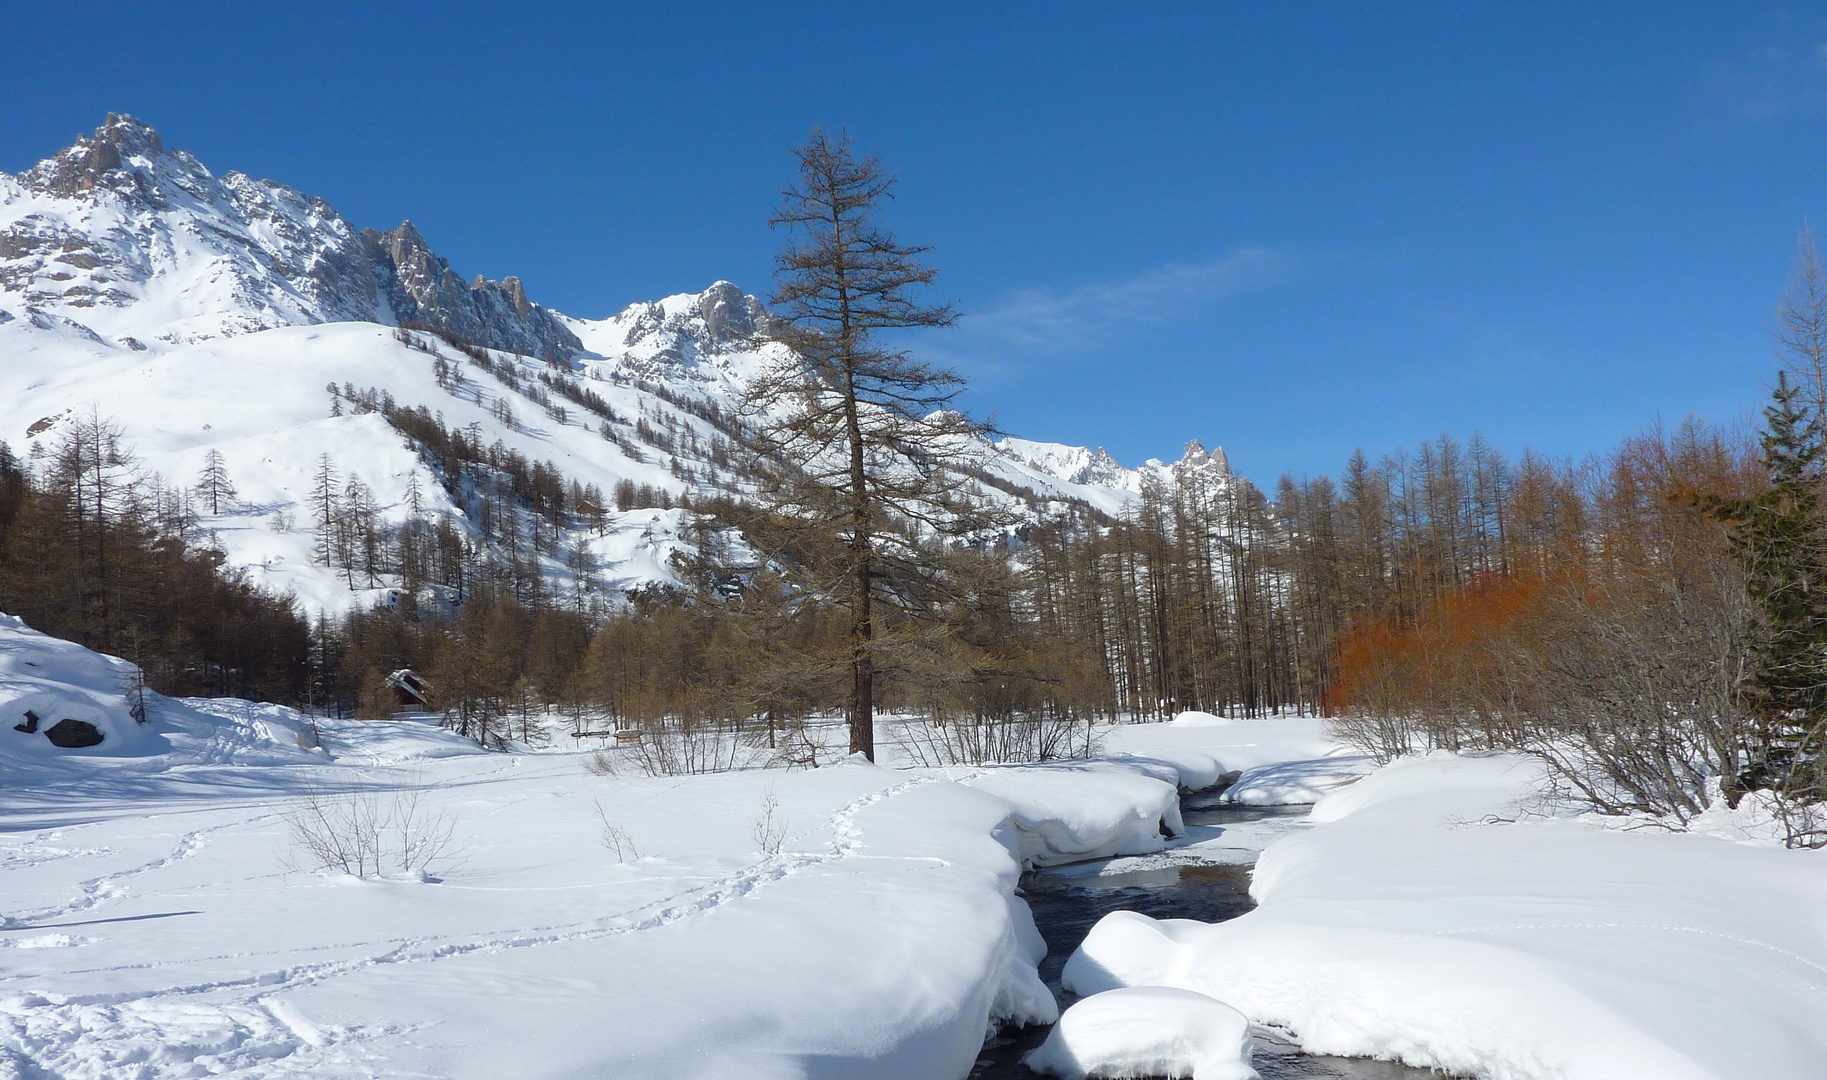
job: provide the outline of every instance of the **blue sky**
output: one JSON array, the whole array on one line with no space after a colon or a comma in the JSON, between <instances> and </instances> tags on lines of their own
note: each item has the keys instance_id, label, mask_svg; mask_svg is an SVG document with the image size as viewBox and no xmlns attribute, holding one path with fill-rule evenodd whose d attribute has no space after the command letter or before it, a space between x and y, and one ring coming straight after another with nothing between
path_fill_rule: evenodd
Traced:
<instances>
[{"instance_id":1,"label":"blue sky","mask_svg":"<svg viewBox=\"0 0 1827 1080\"><path fill-rule=\"evenodd\" d=\"M1440 434L1481 432L1503 450L1582 456L1660 418L1745 419L1760 405L1772 369L1768 331L1802 221L1827 217L1827 11L1731 5L1447 5L1368 11L1369 5L905 5L435 5L22 3L4 0L10 91L0 114L0 170L25 168L116 110L138 114L213 167L275 178L327 199L355 223L386 228L409 217L462 274L520 275L535 299L584 317L724 278L765 293L777 243L764 221L792 166L786 150L815 125L846 128L902 176L888 219L904 239L933 245L943 293L969 314L957 330L921 334L913 343L971 376L971 406L1022 436L1104 445L1122 461L1175 456L1189 437L1224 446L1252 478L1335 471L1355 446L1377 454Z\"/></svg>"}]
</instances>

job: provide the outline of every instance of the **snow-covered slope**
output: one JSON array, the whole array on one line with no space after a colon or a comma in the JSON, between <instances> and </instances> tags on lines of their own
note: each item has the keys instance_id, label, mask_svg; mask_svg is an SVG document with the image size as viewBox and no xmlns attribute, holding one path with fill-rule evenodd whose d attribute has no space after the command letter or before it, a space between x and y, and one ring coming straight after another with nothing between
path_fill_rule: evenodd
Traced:
<instances>
[{"instance_id":1,"label":"snow-covered slope","mask_svg":"<svg viewBox=\"0 0 1827 1080\"><path fill-rule=\"evenodd\" d=\"M746 381L784 347L764 341L769 315L762 303L729 282L628 307L610 318L585 321L531 303L517 280L464 282L408 222L388 234L357 229L321 200L231 171L219 177L139 120L112 114L96 133L15 176L0 173L0 437L24 457L51 449L80 415L115 421L148 468L180 486L195 478L210 450L220 452L240 498L203 521L231 559L264 584L295 590L308 608L337 611L384 596L398 581L355 577L314 562L309 492L319 460L328 454L342 482L355 474L373 493L382 522L400 523L415 489L428 515L449 517L476 541L473 499L441 489L438 476L380 415L349 408L347 388L439 415L447 426L558 469L564 479L611 493L623 481L653 495L592 528L571 527L561 547L584 550L606 592L673 580L670 556L681 549L687 516L665 507L683 495L737 487L727 424ZM1222 458L1191 444L1183 462L1124 469L1102 451L1014 438L978 447L980 496L1035 519L1076 503L1114 516L1134 504L1147 482L1177 483L1189 467L1230 479ZM590 409L550 386L560 376L604 406ZM438 335L490 348L483 366ZM550 573L564 577L566 558L549 555ZM438 331L396 335L401 324Z\"/></svg>"}]
</instances>

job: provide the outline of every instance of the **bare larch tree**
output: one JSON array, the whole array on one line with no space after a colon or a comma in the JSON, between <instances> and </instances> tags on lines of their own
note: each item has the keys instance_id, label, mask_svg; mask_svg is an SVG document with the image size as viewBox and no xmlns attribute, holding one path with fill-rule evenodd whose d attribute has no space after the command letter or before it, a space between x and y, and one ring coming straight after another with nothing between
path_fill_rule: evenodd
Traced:
<instances>
[{"instance_id":1,"label":"bare larch tree","mask_svg":"<svg viewBox=\"0 0 1827 1080\"><path fill-rule=\"evenodd\" d=\"M199 498L207 502L211 516L219 515L224 504L231 505L238 494L227 471L224 456L217 450L212 448L206 452L204 466L198 478L195 488Z\"/></svg>"},{"instance_id":2,"label":"bare larch tree","mask_svg":"<svg viewBox=\"0 0 1827 1080\"><path fill-rule=\"evenodd\" d=\"M850 610L850 751L874 757L874 715L879 621L875 608L888 580L919 561L923 542L961 527L955 494L965 481L959 469L971 455L978 427L950 406L964 386L957 374L924 363L881 339L881 331L952 325L957 315L949 304L923 305L917 294L935 280L936 271L921 261L928 248L904 245L875 221L875 212L892 196L895 179L874 156L857 157L847 133L833 140L817 129L795 152L800 174L769 223L793 235L777 258L774 319L766 334L791 350L752 381L744 409L752 458L772 464L765 492L778 514L830 555L810 561L814 587Z\"/></svg>"}]
</instances>

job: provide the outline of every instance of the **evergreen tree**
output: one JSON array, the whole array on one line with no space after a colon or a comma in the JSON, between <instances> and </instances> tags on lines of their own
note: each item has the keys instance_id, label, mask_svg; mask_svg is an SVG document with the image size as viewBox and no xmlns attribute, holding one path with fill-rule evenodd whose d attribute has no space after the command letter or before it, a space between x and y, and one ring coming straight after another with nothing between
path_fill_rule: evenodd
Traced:
<instances>
[{"instance_id":1,"label":"evergreen tree","mask_svg":"<svg viewBox=\"0 0 1827 1080\"><path fill-rule=\"evenodd\" d=\"M1721 506L1722 516L1735 525L1737 543L1747 566L1747 589L1761 619L1753 646L1751 683L1760 719L1740 782L1746 788L1772 786L1787 790L1804 790L1820 784L1823 724L1827 722L1827 536L1822 519L1823 418L1803 401L1804 392L1782 372L1765 413L1765 429L1760 439L1761 458L1769 473L1769 487L1756 497Z\"/></svg>"}]
</instances>

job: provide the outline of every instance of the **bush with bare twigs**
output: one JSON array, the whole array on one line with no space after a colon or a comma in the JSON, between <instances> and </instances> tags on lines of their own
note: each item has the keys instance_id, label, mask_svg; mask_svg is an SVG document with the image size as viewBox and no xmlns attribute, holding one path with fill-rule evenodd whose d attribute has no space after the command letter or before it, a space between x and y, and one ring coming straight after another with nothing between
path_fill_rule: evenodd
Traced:
<instances>
[{"instance_id":1,"label":"bush with bare twigs","mask_svg":"<svg viewBox=\"0 0 1827 1080\"><path fill-rule=\"evenodd\" d=\"M445 861L454 843L455 819L446 813L425 808L416 785L388 791L358 784L335 792L309 785L286 816L291 847L290 860L297 869L337 871L360 878L378 877L386 873L426 874Z\"/></svg>"}]
</instances>

